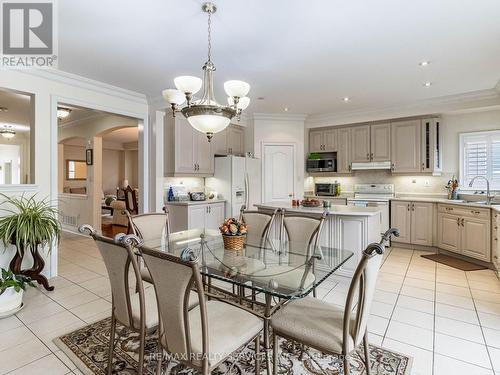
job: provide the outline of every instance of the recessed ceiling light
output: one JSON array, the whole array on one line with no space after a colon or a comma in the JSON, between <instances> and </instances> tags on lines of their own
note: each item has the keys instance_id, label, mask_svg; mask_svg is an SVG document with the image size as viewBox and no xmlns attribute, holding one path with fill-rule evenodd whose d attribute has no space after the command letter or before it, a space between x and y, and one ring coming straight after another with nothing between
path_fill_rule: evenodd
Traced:
<instances>
[{"instance_id":1,"label":"recessed ceiling light","mask_svg":"<svg viewBox=\"0 0 500 375\"><path fill-rule=\"evenodd\" d=\"M350 101L350 97L345 97L344 96L343 101L346 102Z\"/></svg>"},{"instance_id":2,"label":"recessed ceiling light","mask_svg":"<svg viewBox=\"0 0 500 375\"><path fill-rule=\"evenodd\" d=\"M288 107L285 107L284 110L286 112L289 110Z\"/></svg>"},{"instance_id":3,"label":"recessed ceiling light","mask_svg":"<svg viewBox=\"0 0 500 375\"><path fill-rule=\"evenodd\" d=\"M68 108L60 107L58 107L57 110L57 118L61 120L67 118L70 114L72 110Z\"/></svg>"},{"instance_id":4,"label":"recessed ceiling light","mask_svg":"<svg viewBox=\"0 0 500 375\"><path fill-rule=\"evenodd\" d=\"M432 82L425 82L423 85L426 87L428 87L432 86Z\"/></svg>"},{"instance_id":5,"label":"recessed ceiling light","mask_svg":"<svg viewBox=\"0 0 500 375\"><path fill-rule=\"evenodd\" d=\"M428 66L430 63L430 61L423 61L419 63L419 65L425 67L423 66Z\"/></svg>"}]
</instances>

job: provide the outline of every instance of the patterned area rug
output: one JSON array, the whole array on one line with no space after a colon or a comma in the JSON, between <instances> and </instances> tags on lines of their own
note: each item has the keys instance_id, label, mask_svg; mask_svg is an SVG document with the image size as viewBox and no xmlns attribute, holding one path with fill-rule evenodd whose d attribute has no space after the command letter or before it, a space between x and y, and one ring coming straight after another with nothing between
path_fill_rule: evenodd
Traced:
<instances>
[{"instance_id":1,"label":"patterned area rug","mask_svg":"<svg viewBox=\"0 0 500 375\"><path fill-rule=\"evenodd\" d=\"M107 318L62 336L54 341L58 347L65 352L80 370L86 374L106 374L110 328L111 319ZM296 375L309 374L328 375L343 374L342 361L337 357L323 354L315 350L307 348L303 352L298 344L280 338L279 374ZM117 329L118 342L115 351L113 365L113 374L136 374L139 343L138 334L130 331L118 324ZM371 373L375 375L410 375L412 359L408 356L375 346L370 345ZM255 374L255 361L253 343L240 349L229 359L212 372L213 375L246 375ZM157 338L156 334L147 335L145 351L145 369L144 374L155 374L158 357L156 353L157 345ZM167 365L167 371L163 374L180 375L194 375L198 372L174 361L164 358L164 369ZM363 351L361 347L350 358L351 375L362 375L366 373L362 359ZM264 365L261 374L265 374Z\"/></svg>"}]
</instances>

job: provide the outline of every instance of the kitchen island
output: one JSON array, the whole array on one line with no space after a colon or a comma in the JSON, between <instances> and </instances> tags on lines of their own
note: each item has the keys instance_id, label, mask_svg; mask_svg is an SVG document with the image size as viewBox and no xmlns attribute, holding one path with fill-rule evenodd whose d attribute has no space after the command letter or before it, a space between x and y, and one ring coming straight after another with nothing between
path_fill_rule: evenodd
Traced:
<instances>
[{"instance_id":1,"label":"kitchen island","mask_svg":"<svg viewBox=\"0 0 500 375\"><path fill-rule=\"evenodd\" d=\"M320 245L323 246L348 250L354 252L354 256L336 273L339 275L350 277L352 276L358 263L361 258L361 253L370 242L379 242L381 230L381 213L379 209L374 207L334 206L329 208L317 207L292 207L291 202L269 202L255 205L259 211L270 212L280 209L285 212L299 213L308 216L319 218L325 211L327 215L320 238ZM278 239L281 219L281 213L279 213L271 231L271 236Z\"/></svg>"}]
</instances>

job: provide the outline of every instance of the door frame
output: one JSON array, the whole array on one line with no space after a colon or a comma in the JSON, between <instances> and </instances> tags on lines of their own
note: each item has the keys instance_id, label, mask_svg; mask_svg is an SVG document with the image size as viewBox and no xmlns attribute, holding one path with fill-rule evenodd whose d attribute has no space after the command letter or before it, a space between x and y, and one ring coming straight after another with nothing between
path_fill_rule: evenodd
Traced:
<instances>
[{"instance_id":1,"label":"door frame","mask_svg":"<svg viewBox=\"0 0 500 375\"><path fill-rule=\"evenodd\" d=\"M298 190L297 186L298 184L296 180L297 172L297 146L295 142L271 142L261 141L261 171L262 177L261 181L262 191L262 200L264 203L265 197L265 153L264 151L266 146L291 146L293 154L293 195L295 195Z\"/></svg>"}]
</instances>

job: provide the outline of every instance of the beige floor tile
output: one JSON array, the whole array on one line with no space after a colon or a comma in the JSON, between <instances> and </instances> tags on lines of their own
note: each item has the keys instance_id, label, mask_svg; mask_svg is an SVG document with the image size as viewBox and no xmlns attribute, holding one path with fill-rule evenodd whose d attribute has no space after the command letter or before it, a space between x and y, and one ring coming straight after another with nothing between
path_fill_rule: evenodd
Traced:
<instances>
[{"instance_id":1,"label":"beige floor tile","mask_svg":"<svg viewBox=\"0 0 500 375\"><path fill-rule=\"evenodd\" d=\"M500 281L497 280L479 281L473 279L469 279L469 285L472 290L477 290L488 291L496 293L500 293Z\"/></svg>"},{"instance_id":2,"label":"beige floor tile","mask_svg":"<svg viewBox=\"0 0 500 375\"><path fill-rule=\"evenodd\" d=\"M369 344L373 345L382 346L383 338L384 337L373 333L368 332L368 340Z\"/></svg>"},{"instance_id":3,"label":"beige floor tile","mask_svg":"<svg viewBox=\"0 0 500 375\"><path fill-rule=\"evenodd\" d=\"M500 304L500 294L498 293L494 293L489 291L477 290L472 290L472 295L475 300L481 300L493 303L497 303Z\"/></svg>"},{"instance_id":4,"label":"beige floor tile","mask_svg":"<svg viewBox=\"0 0 500 375\"><path fill-rule=\"evenodd\" d=\"M500 330L500 316L498 315L491 314L480 312L478 312L480 322L481 326L498 330Z\"/></svg>"},{"instance_id":5,"label":"beige floor tile","mask_svg":"<svg viewBox=\"0 0 500 375\"><path fill-rule=\"evenodd\" d=\"M49 299L49 302L41 305L35 305L27 303L25 308L15 315L25 324L28 324L55 314L65 310L62 306L55 302Z\"/></svg>"},{"instance_id":6,"label":"beige floor tile","mask_svg":"<svg viewBox=\"0 0 500 375\"><path fill-rule=\"evenodd\" d=\"M413 278L409 277L406 277L403 282L403 286L408 286L420 288L422 289L435 290L435 286L436 284L434 280L426 280Z\"/></svg>"},{"instance_id":7,"label":"beige floor tile","mask_svg":"<svg viewBox=\"0 0 500 375\"><path fill-rule=\"evenodd\" d=\"M56 301L58 301L63 298L81 293L85 291L85 289L84 289L78 285L74 284L61 288L58 288L51 292L48 292L47 295L49 297Z\"/></svg>"},{"instance_id":8,"label":"beige floor tile","mask_svg":"<svg viewBox=\"0 0 500 375\"><path fill-rule=\"evenodd\" d=\"M391 319L385 338L393 339L394 340L418 347L425 350L433 351L433 334L432 330L428 330L418 327L403 323L397 322Z\"/></svg>"},{"instance_id":9,"label":"beige floor tile","mask_svg":"<svg viewBox=\"0 0 500 375\"><path fill-rule=\"evenodd\" d=\"M475 309L474 304L472 298L459 296L447 293L440 292L436 292L436 302L447 304L467 309L473 310Z\"/></svg>"},{"instance_id":10,"label":"beige floor tile","mask_svg":"<svg viewBox=\"0 0 500 375\"><path fill-rule=\"evenodd\" d=\"M71 370L53 354L49 354L51 355L46 356L20 368L8 374L11 375L38 375L42 374L59 375L63 375L68 373Z\"/></svg>"},{"instance_id":11,"label":"beige floor tile","mask_svg":"<svg viewBox=\"0 0 500 375\"><path fill-rule=\"evenodd\" d=\"M76 307L70 310L72 313L84 321L88 318L103 312L111 310L111 303L103 299L98 299L93 301Z\"/></svg>"},{"instance_id":12,"label":"beige floor tile","mask_svg":"<svg viewBox=\"0 0 500 375\"><path fill-rule=\"evenodd\" d=\"M462 360L475 365L487 368L491 368L491 365L488 353L485 345L483 345L462 339L439 333L435 333L435 352L444 355L460 360Z\"/></svg>"},{"instance_id":13,"label":"beige floor tile","mask_svg":"<svg viewBox=\"0 0 500 375\"><path fill-rule=\"evenodd\" d=\"M425 289L417 287L406 285L405 284L401 290L400 294L412 297L426 300L430 301L434 301L435 295L435 294L434 290Z\"/></svg>"},{"instance_id":14,"label":"beige floor tile","mask_svg":"<svg viewBox=\"0 0 500 375\"><path fill-rule=\"evenodd\" d=\"M421 269L415 270L417 269L410 268L406 274L406 277L408 277L425 280L429 281L433 281L437 278L436 277L434 272L429 273L429 272L422 271Z\"/></svg>"},{"instance_id":15,"label":"beige floor tile","mask_svg":"<svg viewBox=\"0 0 500 375\"><path fill-rule=\"evenodd\" d=\"M436 354L434 358L434 374L439 375L443 374L444 375L448 374L453 375L494 375L492 370L473 365L453 358L448 357L438 354Z\"/></svg>"},{"instance_id":16,"label":"beige floor tile","mask_svg":"<svg viewBox=\"0 0 500 375\"><path fill-rule=\"evenodd\" d=\"M35 338L16 346L11 346L7 349L0 352L0 374L4 374L11 371L28 364L50 354L50 351L39 339Z\"/></svg>"},{"instance_id":17,"label":"beige floor tile","mask_svg":"<svg viewBox=\"0 0 500 375\"><path fill-rule=\"evenodd\" d=\"M398 294L394 293L387 292L379 290L375 290L374 296L374 300L377 301L393 305L395 304L398 298Z\"/></svg>"},{"instance_id":18,"label":"beige floor tile","mask_svg":"<svg viewBox=\"0 0 500 375\"><path fill-rule=\"evenodd\" d=\"M57 302L67 309L71 309L78 306L82 305L95 300L100 299L100 297L88 291L83 291L83 292L73 295L61 298Z\"/></svg>"},{"instance_id":19,"label":"beige floor tile","mask_svg":"<svg viewBox=\"0 0 500 375\"><path fill-rule=\"evenodd\" d=\"M383 347L404 354L408 355L413 357L412 371L412 375L432 375L432 371L433 355L432 351L427 350L411 345L404 343L388 338L383 341Z\"/></svg>"},{"instance_id":20,"label":"beige floor tile","mask_svg":"<svg viewBox=\"0 0 500 375\"><path fill-rule=\"evenodd\" d=\"M500 349L500 330L495 330L490 328L484 327L482 329L485 337L486 345L490 347L494 347L498 349Z\"/></svg>"},{"instance_id":21,"label":"beige floor tile","mask_svg":"<svg viewBox=\"0 0 500 375\"><path fill-rule=\"evenodd\" d=\"M500 315L500 304L481 300L476 300L474 301L477 311L491 314Z\"/></svg>"},{"instance_id":22,"label":"beige floor tile","mask_svg":"<svg viewBox=\"0 0 500 375\"><path fill-rule=\"evenodd\" d=\"M64 312L57 313L44 319L28 324L29 329L33 331L38 337L40 337L48 333L61 327L65 327L79 323L83 323L80 319L70 312L68 311L62 311Z\"/></svg>"},{"instance_id":23,"label":"beige floor tile","mask_svg":"<svg viewBox=\"0 0 500 375\"><path fill-rule=\"evenodd\" d=\"M488 349L491 359L493 366L493 368L495 372L500 372L500 349L489 347Z\"/></svg>"},{"instance_id":24,"label":"beige floor tile","mask_svg":"<svg viewBox=\"0 0 500 375\"><path fill-rule=\"evenodd\" d=\"M434 303L431 301L424 300L412 297L400 295L398 299L396 306L398 306L413 310L430 314L434 314Z\"/></svg>"},{"instance_id":25,"label":"beige floor tile","mask_svg":"<svg viewBox=\"0 0 500 375\"><path fill-rule=\"evenodd\" d=\"M0 319L0 334L6 331L16 328L20 327L24 324L15 316L11 316L6 318Z\"/></svg>"},{"instance_id":26,"label":"beige floor tile","mask_svg":"<svg viewBox=\"0 0 500 375\"><path fill-rule=\"evenodd\" d=\"M391 320L412 325L429 330L434 330L434 315L417 311L413 309L409 309L398 306L394 311Z\"/></svg>"},{"instance_id":27,"label":"beige floor tile","mask_svg":"<svg viewBox=\"0 0 500 375\"><path fill-rule=\"evenodd\" d=\"M479 320L476 311L464 309L459 307L438 303L436 303L435 310L436 312L436 316L440 316L443 317L457 320L472 324L479 325Z\"/></svg>"},{"instance_id":28,"label":"beige floor tile","mask_svg":"<svg viewBox=\"0 0 500 375\"><path fill-rule=\"evenodd\" d=\"M6 350L11 347L20 345L36 338L34 334L25 326L21 324L21 326L6 331L2 333L0 343L0 351Z\"/></svg>"},{"instance_id":29,"label":"beige floor tile","mask_svg":"<svg viewBox=\"0 0 500 375\"><path fill-rule=\"evenodd\" d=\"M439 274L436 278L436 281L440 283L448 284L463 287L468 287L468 282L466 278L445 276L439 276Z\"/></svg>"},{"instance_id":30,"label":"beige floor tile","mask_svg":"<svg viewBox=\"0 0 500 375\"><path fill-rule=\"evenodd\" d=\"M377 301L373 301L372 304L370 313L387 319L390 318L394 308L394 304L388 304L381 302Z\"/></svg>"},{"instance_id":31,"label":"beige floor tile","mask_svg":"<svg viewBox=\"0 0 500 375\"><path fill-rule=\"evenodd\" d=\"M443 317L437 316L435 322L435 331L441 333L461 338L464 338L470 341L476 342L480 344L485 344L481 328L477 325L467 323Z\"/></svg>"},{"instance_id":32,"label":"beige floor tile","mask_svg":"<svg viewBox=\"0 0 500 375\"><path fill-rule=\"evenodd\" d=\"M397 293L401 290L402 285L401 281L397 283L383 280L378 280L376 284L376 289L381 290L388 292Z\"/></svg>"},{"instance_id":33,"label":"beige floor tile","mask_svg":"<svg viewBox=\"0 0 500 375\"><path fill-rule=\"evenodd\" d=\"M382 336L384 336L388 325L389 324L389 320L375 315L370 315L369 319L368 320L368 331L371 333L376 334Z\"/></svg>"},{"instance_id":34,"label":"beige floor tile","mask_svg":"<svg viewBox=\"0 0 500 375\"><path fill-rule=\"evenodd\" d=\"M64 363L67 368L71 371L72 371L77 368L76 367L76 366L64 352L60 350L58 350L53 352L58 358L60 361Z\"/></svg>"},{"instance_id":35,"label":"beige floor tile","mask_svg":"<svg viewBox=\"0 0 500 375\"><path fill-rule=\"evenodd\" d=\"M469 288L467 287L455 286L457 285L446 284L438 282L437 284L436 282L436 291L439 292L451 294L459 296L471 298L471 293Z\"/></svg>"}]
</instances>

